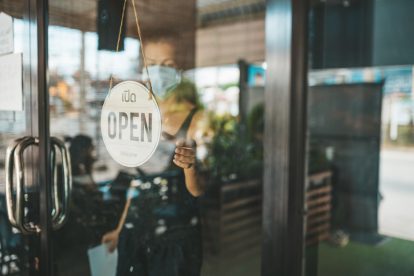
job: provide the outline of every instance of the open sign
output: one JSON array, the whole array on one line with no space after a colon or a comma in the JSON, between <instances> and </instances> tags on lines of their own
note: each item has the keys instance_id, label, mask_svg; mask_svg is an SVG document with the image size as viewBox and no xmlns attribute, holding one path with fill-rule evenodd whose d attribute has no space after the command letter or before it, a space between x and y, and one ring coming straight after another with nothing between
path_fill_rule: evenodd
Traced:
<instances>
[{"instance_id":1,"label":"open sign","mask_svg":"<svg viewBox=\"0 0 414 276\"><path fill-rule=\"evenodd\" d=\"M151 157L158 145L161 132L161 117L159 109L154 97L149 98L149 92L147 88L141 84L133 81L125 81L112 88L105 101L101 111L101 133L105 146L112 158L123 166L132 167L140 166L144 163Z\"/></svg>"}]
</instances>

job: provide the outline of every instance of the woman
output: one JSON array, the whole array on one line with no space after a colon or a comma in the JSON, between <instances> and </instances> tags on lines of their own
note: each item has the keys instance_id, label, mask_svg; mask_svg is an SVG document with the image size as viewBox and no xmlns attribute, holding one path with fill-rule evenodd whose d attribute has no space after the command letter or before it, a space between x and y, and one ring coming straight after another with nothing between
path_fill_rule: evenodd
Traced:
<instances>
[{"instance_id":1,"label":"woman","mask_svg":"<svg viewBox=\"0 0 414 276\"><path fill-rule=\"evenodd\" d=\"M117 275L151 275L170 276L181 275L196 276L200 275L202 257L201 252L201 237L197 199L203 192L203 186L197 174L196 161L196 153L194 140L198 124L201 115L194 85L186 81L181 81L181 76L177 70L176 51L172 40L163 38L146 43L144 48L148 64L149 74L162 116L162 139L155 153L147 163L137 169L141 174L140 181L134 181L128 195L125 207L117 228L103 236L102 242L107 244L109 252L118 247L118 260Z\"/></svg>"}]
</instances>

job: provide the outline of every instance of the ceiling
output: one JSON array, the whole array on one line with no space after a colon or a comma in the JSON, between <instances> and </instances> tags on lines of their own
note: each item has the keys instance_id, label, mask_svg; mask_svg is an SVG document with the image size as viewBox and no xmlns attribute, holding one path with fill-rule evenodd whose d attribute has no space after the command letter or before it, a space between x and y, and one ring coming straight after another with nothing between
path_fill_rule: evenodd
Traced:
<instances>
[{"instance_id":1,"label":"ceiling","mask_svg":"<svg viewBox=\"0 0 414 276\"><path fill-rule=\"evenodd\" d=\"M177 35L175 42L177 46L177 62L182 69L194 68L195 44L196 0L128 0L127 12L126 16L127 22L126 26L127 36L133 37L137 37L137 29L133 10L132 1L135 1L143 38L162 36L169 33L173 33ZM61 26L91 32L96 32L97 26L97 8L98 0L49 0L49 25ZM24 11L28 11L23 7L30 1L26 0L0 0L0 11L3 11L17 18L23 18ZM121 0L112 0L115 1L123 1Z\"/></svg>"},{"instance_id":2,"label":"ceiling","mask_svg":"<svg viewBox=\"0 0 414 276\"><path fill-rule=\"evenodd\" d=\"M266 4L266 0L197 0L197 27L200 28L209 26L214 25L222 25L228 23L228 22L235 23L235 21L245 21L251 19L264 18Z\"/></svg>"},{"instance_id":3,"label":"ceiling","mask_svg":"<svg viewBox=\"0 0 414 276\"><path fill-rule=\"evenodd\" d=\"M194 28L195 16L195 0L134 0L136 5L143 33L153 33L160 30L175 30L186 31ZM97 0L49 0L49 24L73 28L85 31L96 31ZM18 18L22 18L23 10L23 6L26 0L0 0L0 11L4 11ZM135 36L137 35L131 1L129 0L128 5L127 18L128 24L127 28L128 32L128 36Z\"/></svg>"},{"instance_id":4,"label":"ceiling","mask_svg":"<svg viewBox=\"0 0 414 276\"><path fill-rule=\"evenodd\" d=\"M192 30L195 26L202 27L213 24L221 23L225 21L237 19L245 19L254 16L264 16L265 4L265 0L134 0L136 5L143 31L149 33L153 34L159 30L174 30L181 32L188 30ZM74 28L85 31L96 31L96 22L97 0L49 0L49 21L51 25L56 25ZM23 13L23 6L26 0L0 0L0 11L4 11L16 17L21 18ZM133 0L128 0L129 2L127 18L128 24L127 28L128 36L136 36L136 30L133 12L131 2Z\"/></svg>"},{"instance_id":5,"label":"ceiling","mask_svg":"<svg viewBox=\"0 0 414 276\"><path fill-rule=\"evenodd\" d=\"M179 57L182 68L193 68L195 64L195 32L196 28L203 28L211 26L220 26L228 23L243 22L250 19L264 18L265 4L265 0L128 0L127 13L127 36L133 37L137 37L137 33L131 1L135 1L142 31L143 37L158 36L171 32L178 34L177 43L179 51ZM82 30L95 32L97 28L97 6L98 0L49 0L49 24ZM35 2L34 0L0 0L0 11L3 11L17 18L22 18L25 10L24 6L30 1Z\"/></svg>"}]
</instances>

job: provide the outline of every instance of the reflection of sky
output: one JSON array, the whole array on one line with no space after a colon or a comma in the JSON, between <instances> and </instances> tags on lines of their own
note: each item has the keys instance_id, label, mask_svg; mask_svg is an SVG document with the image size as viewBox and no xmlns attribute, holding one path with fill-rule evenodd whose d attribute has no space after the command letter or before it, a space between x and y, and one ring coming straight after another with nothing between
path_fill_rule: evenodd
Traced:
<instances>
[{"instance_id":1,"label":"reflection of sky","mask_svg":"<svg viewBox=\"0 0 414 276\"><path fill-rule=\"evenodd\" d=\"M80 65L80 52L81 32L61 27L50 26L49 29L49 49L48 47L49 55L49 69L58 73L59 75L70 76L79 69Z\"/></svg>"},{"instance_id":2,"label":"reflection of sky","mask_svg":"<svg viewBox=\"0 0 414 276\"><path fill-rule=\"evenodd\" d=\"M309 72L309 85L334 84L350 83L377 82L384 81L383 92L384 94L399 93L409 94L414 92L413 85L413 67L404 65L405 66L390 66L378 67L356 68L329 69L319 70L314 70Z\"/></svg>"},{"instance_id":3,"label":"reflection of sky","mask_svg":"<svg viewBox=\"0 0 414 276\"><path fill-rule=\"evenodd\" d=\"M110 73L123 78L137 78L139 49L139 44L136 39L128 38L125 39L125 51L117 53L106 51L98 51L97 46L98 42L96 33L89 32L85 34L85 70L91 74L95 78L107 78ZM54 71L66 77L72 76L79 69L81 62L81 31L57 26L49 26L49 70ZM24 24L22 20L14 19L15 45L15 52L23 52L23 47L24 43L28 43L27 36L24 35Z\"/></svg>"},{"instance_id":4,"label":"reflection of sky","mask_svg":"<svg viewBox=\"0 0 414 276\"><path fill-rule=\"evenodd\" d=\"M98 51L98 41L96 33L87 33L85 37L86 51L85 55L86 63L86 70L96 76L98 70L100 75L106 77L111 73L119 77L136 79L139 65L139 45L138 40L130 38L125 38L125 44L124 51L117 53L106 51Z\"/></svg>"},{"instance_id":5,"label":"reflection of sky","mask_svg":"<svg viewBox=\"0 0 414 276\"><path fill-rule=\"evenodd\" d=\"M230 65L226 66L199 68L190 71L188 74L195 82L199 90L201 101L207 110L211 110L218 114L224 114L229 113L235 116L238 114L238 101L239 89L237 85L239 81L239 70L237 65ZM223 90L227 85L234 85L236 86L227 87L227 89Z\"/></svg>"},{"instance_id":6,"label":"reflection of sky","mask_svg":"<svg viewBox=\"0 0 414 276\"><path fill-rule=\"evenodd\" d=\"M229 66L211 67L199 68L192 70L191 75L193 76L194 80L198 87L206 87L223 85L230 84L239 83L239 70L237 65L227 65Z\"/></svg>"}]
</instances>

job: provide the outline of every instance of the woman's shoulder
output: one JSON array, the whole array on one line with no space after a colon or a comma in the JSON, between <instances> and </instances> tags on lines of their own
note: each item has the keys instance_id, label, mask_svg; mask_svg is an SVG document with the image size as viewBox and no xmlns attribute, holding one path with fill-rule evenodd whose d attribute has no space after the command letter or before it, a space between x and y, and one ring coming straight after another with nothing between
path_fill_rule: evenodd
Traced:
<instances>
[{"instance_id":1,"label":"woman's shoulder","mask_svg":"<svg viewBox=\"0 0 414 276\"><path fill-rule=\"evenodd\" d=\"M208 117L205 111L201 109L197 109L193 117L189 127L188 134L187 138L195 140L197 133L202 132L208 127Z\"/></svg>"}]
</instances>

